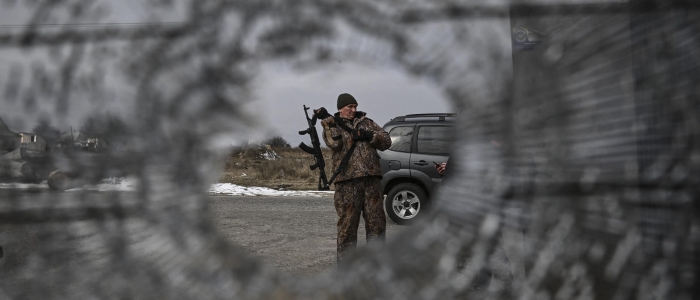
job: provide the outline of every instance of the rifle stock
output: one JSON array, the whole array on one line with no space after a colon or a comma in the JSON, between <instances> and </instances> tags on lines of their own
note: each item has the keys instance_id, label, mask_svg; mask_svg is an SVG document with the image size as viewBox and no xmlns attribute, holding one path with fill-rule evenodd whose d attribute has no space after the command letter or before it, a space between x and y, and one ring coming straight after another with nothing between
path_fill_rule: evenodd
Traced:
<instances>
[{"instance_id":1,"label":"rifle stock","mask_svg":"<svg viewBox=\"0 0 700 300\"><path fill-rule=\"evenodd\" d=\"M325 163L320 146L320 141L315 126L317 119L315 115L311 118L309 118L308 113L309 107L303 106L308 126L307 130L299 131L300 136L301 135L309 134L312 146L309 146L303 143L303 142L299 144L299 148L308 153L314 155L314 164L310 166L311 171L317 168L320 170L318 185L318 190L330 190L327 177L325 173Z\"/></svg>"}]
</instances>

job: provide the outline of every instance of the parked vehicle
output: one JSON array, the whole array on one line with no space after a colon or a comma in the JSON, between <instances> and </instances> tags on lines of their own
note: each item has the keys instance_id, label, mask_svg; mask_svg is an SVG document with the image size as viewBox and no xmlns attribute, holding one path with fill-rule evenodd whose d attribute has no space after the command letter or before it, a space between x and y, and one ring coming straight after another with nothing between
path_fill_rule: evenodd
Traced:
<instances>
[{"instance_id":1,"label":"parked vehicle","mask_svg":"<svg viewBox=\"0 0 700 300\"><path fill-rule=\"evenodd\" d=\"M444 113L436 113L434 114L414 114L396 117L384 125L384 130L388 132L392 141L391 147L384 151L378 151L383 175L382 182L382 189L385 195L384 206L387 214L396 224L409 224L425 213L430 204L430 197L442 180L435 167L435 163L447 162L454 135L452 121L455 115Z\"/></svg>"}]
</instances>

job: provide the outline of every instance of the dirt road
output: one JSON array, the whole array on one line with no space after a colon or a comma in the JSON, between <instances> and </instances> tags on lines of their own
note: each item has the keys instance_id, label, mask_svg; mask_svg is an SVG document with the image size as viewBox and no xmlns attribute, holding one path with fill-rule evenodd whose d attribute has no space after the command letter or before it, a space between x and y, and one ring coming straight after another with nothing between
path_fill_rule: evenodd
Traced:
<instances>
[{"instance_id":1,"label":"dirt road","mask_svg":"<svg viewBox=\"0 0 700 300\"><path fill-rule=\"evenodd\" d=\"M313 198L303 197L239 197L217 196L211 198L212 213L220 233L232 242L242 246L265 262L283 271L301 275L316 275L335 267L336 239L336 222L337 218L333 205L332 197ZM389 238L398 230L404 228L387 221L387 234ZM364 227L361 222L358 238L358 247L365 244Z\"/></svg>"}]
</instances>

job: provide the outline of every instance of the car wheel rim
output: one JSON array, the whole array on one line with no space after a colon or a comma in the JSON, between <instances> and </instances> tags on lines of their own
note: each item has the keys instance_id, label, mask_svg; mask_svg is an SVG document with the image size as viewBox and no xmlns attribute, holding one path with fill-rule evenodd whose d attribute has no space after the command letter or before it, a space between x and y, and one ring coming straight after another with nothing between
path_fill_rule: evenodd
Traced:
<instances>
[{"instance_id":1,"label":"car wheel rim","mask_svg":"<svg viewBox=\"0 0 700 300\"><path fill-rule=\"evenodd\" d=\"M518 30L516 30L514 34L514 37L517 42L526 42L527 40L527 34L524 30L520 29Z\"/></svg>"},{"instance_id":2,"label":"car wheel rim","mask_svg":"<svg viewBox=\"0 0 700 300\"><path fill-rule=\"evenodd\" d=\"M395 215L402 219L406 220L414 218L419 212L421 207L420 200L415 193L408 191L402 191L395 196L392 200L392 207Z\"/></svg>"}]
</instances>

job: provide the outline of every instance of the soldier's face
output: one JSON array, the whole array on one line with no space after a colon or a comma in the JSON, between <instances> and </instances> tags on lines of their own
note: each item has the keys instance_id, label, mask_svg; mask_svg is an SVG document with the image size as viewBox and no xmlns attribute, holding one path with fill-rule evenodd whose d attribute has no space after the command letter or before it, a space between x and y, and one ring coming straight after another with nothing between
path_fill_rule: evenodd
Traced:
<instances>
[{"instance_id":1,"label":"soldier's face","mask_svg":"<svg viewBox=\"0 0 700 300\"><path fill-rule=\"evenodd\" d=\"M340 115L342 118L349 119L354 119L356 111L357 105L355 104L350 104L346 106L345 106L339 110Z\"/></svg>"}]
</instances>

